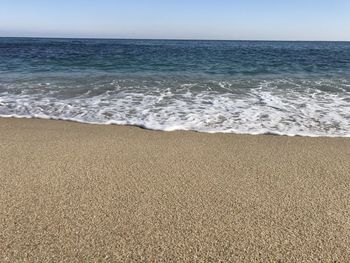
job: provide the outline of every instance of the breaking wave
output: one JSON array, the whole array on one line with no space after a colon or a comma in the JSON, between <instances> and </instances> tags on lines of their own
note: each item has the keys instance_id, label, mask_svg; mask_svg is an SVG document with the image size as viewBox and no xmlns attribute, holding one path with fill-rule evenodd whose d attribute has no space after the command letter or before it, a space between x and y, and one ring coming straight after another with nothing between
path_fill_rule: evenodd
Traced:
<instances>
[{"instance_id":1,"label":"breaking wave","mask_svg":"<svg viewBox=\"0 0 350 263\"><path fill-rule=\"evenodd\" d=\"M69 120L87 123L102 124L136 125L149 129L169 131L178 130L189 130L214 133L218 132L227 133L295 135L305 136L350 137L350 81L346 79L300 79L296 78L272 79L251 79L215 80L168 78L95 78L91 79L63 78L36 79L0 83L0 117L43 118Z\"/></svg>"}]
</instances>

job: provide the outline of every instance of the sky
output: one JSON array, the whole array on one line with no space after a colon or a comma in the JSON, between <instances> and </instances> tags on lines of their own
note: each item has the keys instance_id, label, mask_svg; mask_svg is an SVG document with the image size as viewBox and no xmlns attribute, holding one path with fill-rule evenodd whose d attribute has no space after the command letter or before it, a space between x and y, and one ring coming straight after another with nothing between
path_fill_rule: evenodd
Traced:
<instances>
[{"instance_id":1,"label":"sky","mask_svg":"<svg viewBox=\"0 0 350 263\"><path fill-rule=\"evenodd\" d=\"M327 40L350 41L350 0L0 0L0 36L37 37L67 37L112 38L199 39L254 40Z\"/></svg>"}]
</instances>

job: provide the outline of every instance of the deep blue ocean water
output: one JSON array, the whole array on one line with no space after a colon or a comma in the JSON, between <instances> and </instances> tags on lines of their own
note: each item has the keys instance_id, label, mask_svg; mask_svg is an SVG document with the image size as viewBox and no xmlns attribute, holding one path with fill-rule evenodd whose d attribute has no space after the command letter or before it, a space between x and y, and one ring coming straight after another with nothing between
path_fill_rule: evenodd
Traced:
<instances>
[{"instance_id":1,"label":"deep blue ocean water","mask_svg":"<svg viewBox=\"0 0 350 263\"><path fill-rule=\"evenodd\" d=\"M350 42L277 42L255 41L202 41L61 39L20 38L0 38L0 117L28 117L73 120L87 123L136 125L151 129L164 130L193 130L207 132L217 132L314 136L350 136Z\"/></svg>"}]
</instances>

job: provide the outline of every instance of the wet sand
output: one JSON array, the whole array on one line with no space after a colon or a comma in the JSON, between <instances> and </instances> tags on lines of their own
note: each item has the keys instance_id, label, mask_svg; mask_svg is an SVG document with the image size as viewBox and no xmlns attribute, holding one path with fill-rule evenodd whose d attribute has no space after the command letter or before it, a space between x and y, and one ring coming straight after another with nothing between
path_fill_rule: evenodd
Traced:
<instances>
[{"instance_id":1,"label":"wet sand","mask_svg":"<svg viewBox=\"0 0 350 263\"><path fill-rule=\"evenodd\" d=\"M220 134L208 134L192 132L157 132L134 127L91 125L60 121L27 119L0 119L0 262L105 262L202 261L265 262L269 261L294 262L350 262L350 138L317 138Z\"/></svg>"}]
</instances>

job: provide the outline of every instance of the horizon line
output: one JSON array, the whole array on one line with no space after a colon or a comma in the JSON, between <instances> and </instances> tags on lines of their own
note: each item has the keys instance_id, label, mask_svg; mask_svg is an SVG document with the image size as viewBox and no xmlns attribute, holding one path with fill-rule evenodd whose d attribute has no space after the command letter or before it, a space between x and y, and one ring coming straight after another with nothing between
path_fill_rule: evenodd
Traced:
<instances>
[{"instance_id":1,"label":"horizon line","mask_svg":"<svg viewBox=\"0 0 350 263\"><path fill-rule=\"evenodd\" d=\"M55 37L35 36L1 36L0 34L0 38L16 38L39 39L71 39L94 40L144 40L157 41L161 40L166 41L231 41L262 42L350 42L350 40L288 40L268 39L220 39L190 38L135 38L131 37L127 38L121 37L69 37L61 37L53 36Z\"/></svg>"}]
</instances>

